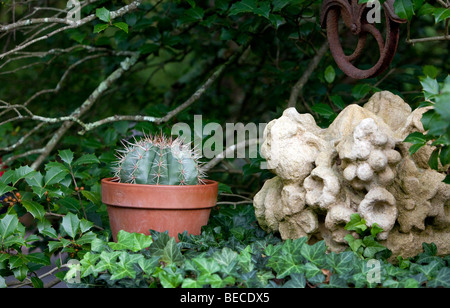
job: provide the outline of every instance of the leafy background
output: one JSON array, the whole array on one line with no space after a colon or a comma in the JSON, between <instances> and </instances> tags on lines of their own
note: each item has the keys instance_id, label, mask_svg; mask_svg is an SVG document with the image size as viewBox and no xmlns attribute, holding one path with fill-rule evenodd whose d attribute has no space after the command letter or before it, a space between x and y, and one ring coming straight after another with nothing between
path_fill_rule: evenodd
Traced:
<instances>
[{"instance_id":1,"label":"leafy background","mask_svg":"<svg viewBox=\"0 0 450 308\"><path fill-rule=\"evenodd\" d=\"M11 122L12 113L1 112L0 143L2 160L19 157L9 163L0 181L0 195L4 195L0 217L0 286L7 286L3 277L13 275L21 283L45 286L35 271L49 264L55 255L63 277L67 270L65 257L80 259L83 270L83 283L87 285L118 286L137 284L141 286L332 286L448 286L448 258L436 258L436 250L432 243L425 244L423 254L409 260L398 260L395 266L387 262L383 252L378 256L382 262L382 282L371 285L366 278L368 267L366 258L384 250L365 233L354 238L349 253L323 255L325 245L320 241L309 248L302 239L282 242L275 235L265 234L257 225L252 212L251 199L271 173L260 169L261 157L249 159L226 159L209 172L209 177L221 182L219 207L201 236L183 236L178 244L163 234L153 234L153 245L148 238L125 234L120 245L111 244L107 213L100 197L100 179L111 175L110 166L121 140L147 133L169 133L174 123L185 122L193 127L194 115L202 114L204 123L266 123L279 116L288 105L292 90L327 39L318 21L321 1L308 0L238 1L143 1L138 9L113 20L110 13L132 1L99 0L83 7L82 16L96 14L93 21L30 46L26 51L37 52L51 48L72 49L70 53L55 55L47 52L37 57L2 63L0 75L0 100L18 105L45 89L58 89L41 95L28 106L33 114L56 118L73 112L106 77L116 69L123 58L120 53L139 52L139 62L103 94L94 107L80 119L87 123L118 114L161 117L187 100L220 67L226 63L224 71L196 102L167 122L159 125L149 122L121 121L100 126L81 135L82 127L73 124L37 171L29 167L39 154L20 155L49 141L59 123L47 123L18 147L9 148L36 128L37 122L27 119ZM449 161L449 40L412 43L414 39L441 36L447 32L449 12L439 1L397 0L394 5L398 15L410 21L401 27L399 46L391 67L378 77L359 81L347 77L337 67L330 53L326 52L308 77L295 103L297 111L311 113L322 127L326 127L346 105L353 103L364 104L375 91L388 90L401 96L414 108L425 105L436 106L425 118L429 134L408 136L413 151L431 140L437 146L429 164L435 168ZM1 3L0 24L11 23L13 9L17 20L29 13L30 6L8 0ZM4 50L27 38L23 31L14 31L0 37ZM376 53L366 52L359 61L359 67L367 67L378 59ZM30 230L19 218L29 212L36 223ZM102 56L77 64L90 55L90 47L102 51ZM355 43L345 30L341 38L350 51ZM54 6L64 10L67 1L54 1ZM62 76L75 63L75 67L60 84ZM378 50L372 41L366 49ZM231 56L239 54L237 58L227 64ZM201 136L205 142L210 136Z\"/></svg>"}]
</instances>

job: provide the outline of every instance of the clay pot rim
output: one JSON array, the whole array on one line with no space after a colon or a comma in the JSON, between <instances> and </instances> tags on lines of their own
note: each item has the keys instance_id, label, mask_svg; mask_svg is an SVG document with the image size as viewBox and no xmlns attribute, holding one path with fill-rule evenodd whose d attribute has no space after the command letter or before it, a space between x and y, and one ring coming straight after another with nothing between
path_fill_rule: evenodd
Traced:
<instances>
[{"instance_id":1,"label":"clay pot rim","mask_svg":"<svg viewBox=\"0 0 450 308\"><path fill-rule=\"evenodd\" d=\"M197 189L204 189L206 185L207 186L218 186L219 183L216 181L208 179L203 179L204 183L197 184L193 185L167 185L145 184L140 184L126 183L116 182L112 180L116 179L118 178L111 177L107 178L103 178L101 181L102 184L111 185L118 187L131 185L135 187L139 188L151 189L151 187L155 188L156 189L187 189L191 190L196 188L194 187L200 187Z\"/></svg>"},{"instance_id":2,"label":"clay pot rim","mask_svg":"<svg viewBox=\"0 0 450 308\"><path fill-rule=\"evenodd\" d=\"M131 208L161 209L192 209L211 208L215 206L217 200L218 186L219 182L211 180L205 180L205 184L191 185L161 185L137 184L112 182L113 178L106 178L101 180L102 190L102 202L108 206L115 206Z\"/></svg>"}]
</instances>

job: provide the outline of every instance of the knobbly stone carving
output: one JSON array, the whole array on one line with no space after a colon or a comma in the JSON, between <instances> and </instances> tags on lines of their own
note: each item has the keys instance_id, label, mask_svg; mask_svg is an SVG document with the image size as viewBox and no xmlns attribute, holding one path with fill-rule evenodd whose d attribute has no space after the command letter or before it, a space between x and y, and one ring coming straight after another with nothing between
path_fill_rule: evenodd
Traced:
<instances>
[{"instance_id":1,"label":"knobbly stone carving","mask_svg":"<svg viewBox=\"0 0 450 308\"><path fill-rule=\"evenodd\" d=\"M393 255L414 256L422 250L422 242L435 242L441 255L450 253L450 185L443 184L444 173L430 169L427 162L434 147L425 146L411 156L408 151L410 144L402 142L411 132L424 131L420 118L427 108L413 110L398 96L384 90L375 94L364 106L350 105L344 109L327 129L319 128L310 114L300 114L293 108L286 109L281 117L272 121L266 126L261 153L266 158L268 168L277 175L266 182L254 198L255 213L261 227L268 232L279 232L283 239L307 236L311 242L324 239L331 251L342 251L348 246L344 238L348 232L344 228L353 213L359 213L371 225L376 223L385 230L377 235L379 240L392 251ZM441 166L443 172L449 166Z\"/></svg>"}]
</instances>

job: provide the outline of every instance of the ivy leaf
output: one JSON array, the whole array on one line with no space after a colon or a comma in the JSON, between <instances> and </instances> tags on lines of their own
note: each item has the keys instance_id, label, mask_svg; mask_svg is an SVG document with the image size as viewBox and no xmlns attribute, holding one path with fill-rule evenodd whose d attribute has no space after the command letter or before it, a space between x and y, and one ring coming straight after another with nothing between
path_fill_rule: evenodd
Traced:
<instances>
[{"instance_id":1,"label":"ivy leaf","mask_svg":"<svg viewBox=\"0 0 450 308\"><path fill-rule=\"evenodd\" d=\"M414 9L413 4L411 0L396 0L394 3L394 10L397 15L401 18L405 19L410 20L414 14Z\"/></svg>"},{"instance_id":2,"label":"ivy leaf","mask_svg":"<svg viewBox=\"0 0 450 308\"><path fill-rule=\"evenodd\" d=\"M96 277L96 264L100 257L100 255L96 254L92 254L91 252L87 252L83 257L83 258L78 265L77 263L71 265L70 270L75 270L73 271L81 270L81 278L88 276L92 274ZM66 277L74 277L76 273L72 273L72 275L69 275L70 269L66 274ZM79 265L81 265L81 269L80 266Z\"/></svg>"},{"instance_id":3,"label":"ivy leaf","mask_svg":"<svg viewBox=\"0 0 450 308\"><path fill-rule=\"evenodd\" d=\"M202 274L211 275L221 270L220 265L216 263L214 259L197 257L197 258L192 259L193 262L196 266L200 272Z\"/></svg>"},{"instance_id":4,"label":"ivy leaf","mask_svg":"<svg viewBox=\"0 0 450 308\"><path fill-rule=\"evenodd\" d=\"M220 251L218 251L214 253L213 257L215 261L221 267L221 271L228 275L230 275L236 267L238 260L238 253L234 251L227 247L225 247Z\"/></svg>"},{"instance_id":5,"label":"ivy leaf","mask_svg":"<svg viewBox=\"0 0 450 308\"><path fill-rule=\"evenodd\" d=\"M353 213L355 214L352 214L349 222L345 225L344 229L350 231L355 231L359 234L361 234L367 229L366 222L363 218L362 220L360 216L358 213Z\"/></svg>"},{"instance_id":6,"label":"ivy leaf","mask_svg":"<svg viewBox=\"0 0 450 308\"><path fill-rule=\"evenodd\" d=\"M113 23L113 26L122 30L126 33L128 33L128 28L129 30L128 24L127 24L123 22L116 22L118 23Z\"/></svg>"},{"instance_id":7,"label":"ivy leaf","mask_svg":"<svg viewBox=\"0 0 450 308\"><path fill-rule=\"evenodd\" d=\"M160 260L168 264L180 264L185 260L174 238L169 236L167 232L159 234L157 238L149 248L150 253L156 256L160 257Z\"/></svg>"},{"instance_id":8,"label":"ivy leaf","mask_svg":"<svg viewBox=\"0 0 450 308\"><path fill-rule=\"evenodd\" d=\"M337 274L342 275L348 274L352 272L353 271L355 262L357 262L355 255L352 251L344 251L346 252L339 253L335 253L333 252L327 255L326 260L327 263Z\"/></svg>"},{"instance_id":9,"label":"ivy leaf","mask_svg":"<svg viewBox=\"0 0 450 308\"><path fill-rule=\"evenodd\" d=\"M363 245L365 245L363 256L367 258L374 258L375 254L379 252L388 249L381 244L377 242L373 236L365 236L362 241Z\"/></svg>"},{"instance_id":10,"label":"ivy leaf","mask_svg":"<svg viewBox=\"0 0 450 308\"><path fill-rule=\"evenodd\" d=\"M96 16L101 20L107 23L109 23L111 19L110 13L109 9L108 11L105 7L100 8L96 9Z\"/></svg>"},{"instance_id":11,"label":"ivy leaf","mask_svg":"<svg viewBox=\"0 0 450 308\"><path fill-rule=\"evenodd\" d=\"M291 279L286 283L283 286L283 288L305 288L306 284L306 281L305 276L303 273L301 274L294 273L290 275Z\"/></svg>"},{"instance_id":12,"label":"ivy leaf","mask_svg":"<svg viewBox=\"0 0 450 308\"><path fill-rule=\"evenodd\" d=\"M176 272L170 267L165 267L163 271L162 271L158 274L158 278L159 278L161 283L164 288L176 288L181 285L184 279L181 273Z\"/></svg>"},{"instance_id":13,"label":"ivy leaf","mask_svg":"<svg viewBox=\"0 0 450 308\"><path fill-rule=\"evenodd\" d=\"M159 258L157 257L152 256L150 259L144 258L139 260L138 263L141 268L146 274L150 275L154 273L155 269L159 264Z\"/></svg>"},{"instance_id":14,"label":"ivy leaf","mask_svg":"<svg viewBox=\"0 0 450 308\"><path fill-rule=\"evenodd\" d=\"M436 277L428 282L426 286L431 287L435 288L438 287L450 288L450 268L448 267L443 267L437 272Z\"/></svg>"},{"instance_id":15,"label":"ivy leaf","mask_svg":"<svg viewBox=\"0 0 450 308\"><path fill-rule=\"evenodd\" d=\"M119 262L113 265L112 275L110 279L115 280L126 278L130 278L134 279L136 276L136 272L133 266L138 263L139 260L144 258L144 256L140 254L130 254L124 251L119 255Z\"/></svg>"},{"instance_id":16,"label":"ivy leaf","mask_svg":"<svg viewBox=\"0 0 450 308\"><path fill-rule=\"evenodd\" d=\"M117 235L117 242L112 242L107 244L113 249L116 250L130 250L134 252L137 252L150 246L153 242L151 236L140 233L130 233L123 230L120 230Z\"/></svg>"},{"instance_id":17,"label":"ivy leaf","mask_svg":"<svg viewBox=\"0 0 450 308\"><path fill-rule=\"evenodd\" d=\"M325 258L326 246L324 241L320 241L312 245L310 245L306 244L302 246L301 251L302 256L307 260L311 262L316 265L320 266L324 264Z\"/></svg>"},{"instance_id":18,"label":"ivy leaf","mask_svg":"<svg viewBox=\"0 0 450 308\"><path fill-rule=\"evenodd\" d=\"M374 237L378 234L384 231L377 223L373 223L375 224L372 224L370 231L372 236Z\"/></svg>"}]
</instances>

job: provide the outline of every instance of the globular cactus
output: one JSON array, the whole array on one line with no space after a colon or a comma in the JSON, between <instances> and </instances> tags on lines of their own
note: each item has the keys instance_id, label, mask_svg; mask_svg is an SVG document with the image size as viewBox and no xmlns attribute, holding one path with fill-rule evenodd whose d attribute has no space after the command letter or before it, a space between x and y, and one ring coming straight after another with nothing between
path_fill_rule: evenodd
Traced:
<instances>
[{"instance_id":1,"label":"globular cactus","mask_svg":"<svg viewBox=\"0 0 450 308\"><path fill-rule=\"evenodd\" d=\"M199 156L195 150L191 149L189 145L184 143L178 138L173 140L162 135L157 137L145 136L140 140L133 143L126 142L125 149L119 151L117 167L115 169L115 176L121 182L126 183L143 184L166 185L194 185L202 183L202 173L199 167Z\"/></svg>"}]
</instances>

